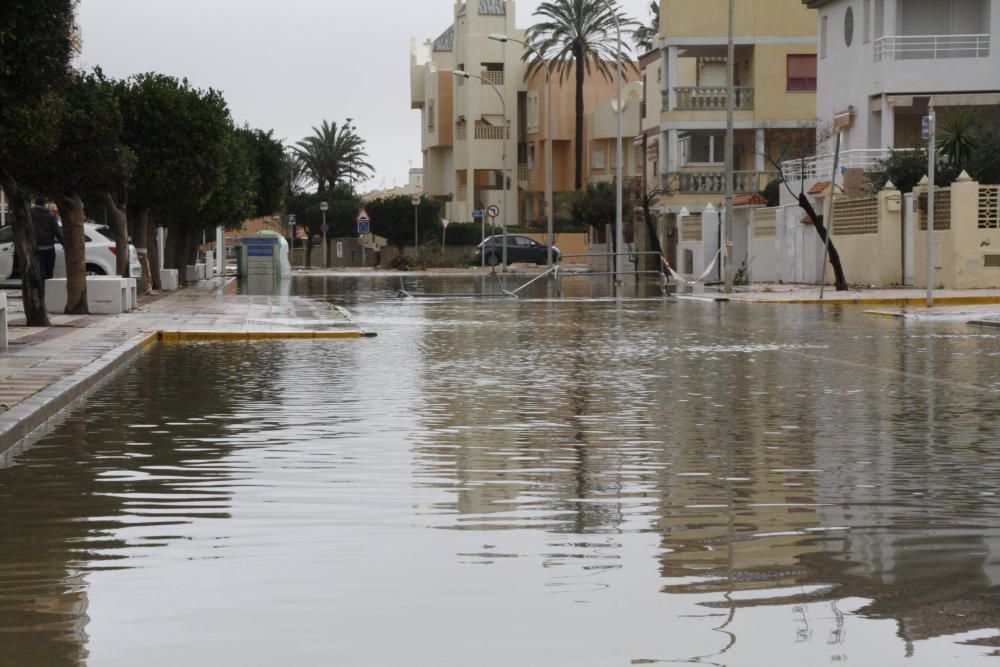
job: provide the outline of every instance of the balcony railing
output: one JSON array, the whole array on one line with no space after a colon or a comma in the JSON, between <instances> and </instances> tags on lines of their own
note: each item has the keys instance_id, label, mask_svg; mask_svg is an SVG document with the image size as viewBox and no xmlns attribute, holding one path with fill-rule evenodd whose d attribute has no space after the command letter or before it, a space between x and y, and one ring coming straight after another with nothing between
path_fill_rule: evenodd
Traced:
<instances>
[{"instance_id":1,"label":"balcony railing","mask_svg":"<svg viewBox=\"0 0 1000 667\"><path fill-rule=\"evenodd\" d=\"M675 92L677 97L676 108L680 110L725 110L727 105L727 92L725 87L676 87ZM754 109L754 87L735 87L735 108L741 110Z\"/></svg>"},{"instance_id":2,"label":"balcony railing","mask_svg":"<svg viewBox=\"0 0 1000 667\"><path fill-rule=\"evenodd\" d=\"M874 46L874 56L876 61L889 60L928 60L962 58L988 58L990 54L991 38L989 34L973 34L967 35L888 36L877 39Z\"/></svg>"},{"instance_id":3,"label":"balcony railing","mask_svg":"<svg viewBox=\"0 0 1000 667\"><path fill-rule=\"evenodd\" d=\"M518 164L518 182L527 182L529 179L529 166L526 164Z\"/></svg>"},{"instance_id":4,"label":"balcony railing","mask_svg":"<svg viewBox=\"0 0 1000 667\"><path fill-rule=\"evenodd\" d=\"M493 140L500 141L504 139L506 134L509 139L509 133L505 133L505 127L497 126L477 126L475 129L475 138L478 140Z\"/></svg>"},{"instance_id":5,"label":"balcony railing","mask_svg":"<svg viewBox=\"0 0 1000 667\"><path fill-rule=\"evenodd\" d=\"M676 185L678 192L686 194L724 194L726 189L726 176L724 172L678 172L669 178ZM734 175L734 192L741 194L754 193L759 192L771 180L777 176L776 172L736 171Z\"/></svg>"},{"instance_id":6,"label":"balcony railing","mask_svg":"<svg viewBox=\"0 0 1000 667\"><path fill-rule=\"evenodd\" d=\"M455 131L455 137L457 141L463 141L467 139L467 125L457 125Z\"/></svg>"},{"instance_id":7,"label":"balcony railing","mask_svg":"<svg viewBox=\"0 0 1000 667\"><path fill-rule=\"evenodd\" d=\"M820 178L829 178L833 168L834 156L830 154L822 154L801 160L791 160L783 162L781 166L784 179L790 182ZM889 157L892 151L888 149L858 149L841 152L840 166L844 169L859 169L870 171L877 169L880 163ZM893 149L897 152L907 152L915 149Z\"/></svg>"},{"instance_id":8,"label":"balcony railing","mask_svg":"<svg viewBox=\"0 0 1000 667\"><path fill-rule=\"evenodd\" d=\"M504 71L484 70L481 73L482 78L487 82L491 83L496 86L504 86Z\"/></svg>"}]
</instances>

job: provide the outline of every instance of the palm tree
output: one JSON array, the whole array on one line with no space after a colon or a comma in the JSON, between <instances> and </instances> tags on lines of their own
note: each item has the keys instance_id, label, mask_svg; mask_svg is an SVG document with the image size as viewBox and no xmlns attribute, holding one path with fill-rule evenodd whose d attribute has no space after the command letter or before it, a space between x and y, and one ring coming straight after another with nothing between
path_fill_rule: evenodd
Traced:
<instances>
[{"instance_id":1,"label":"palm tree","mask_svg":"<svg viewBox=\"0 0 1000 667\"><path fill-rule=\"evenodd\" d=\"M941 136L938 142L937 149L938 153L949 159L957 170L968 169L972 159L978 148L977 132L979 121L979 112L975 109L964 107L959 107L947 112L943 120Z\"/></svg>"},{"instance_id":2,"label":"palm tree","mask_svg":"<svg viewBox=\"0 0 1000 667\"><path fill-rule=\"evenodd\" d=\"M633 37L640 53L647 53L653 50L653 42L659 33L660 23L660 3L656 0L651 0L649 7L649 11L651 15L651 21L649 26L641 25L633 31Z\"/></svg>"},{"instance_id":3,"label":"palm tree","mask_svg":"<svg viewBox=\"0 0 1000 667\"><path fill-rule=\"evenodd\" d=\"M298 196L305 194L306 188L312 181L303 161L294 151L288 151L285 156L284 165L286 184L286 195L290 197Z\"/></svg>"},{"instance_id":4,"label":"palm tree","mask_svg":"<svg viewBox=\"0 0 1000 667\"><path fill-rule=\"evenodd\" d=\"M550 67L552 72L558 73L560 82L565 81L575 64L576 101L575 149L575 190L581 190L583 183L584 109L584 78L595 70L608 80L612 78L613 66L618 59L616 25L616 16L623 30L635 24L622 13L617 0L613 0L611 9L601 0L551 0L541 4L534 15L545 19L528 29L525 37L534 44L545 60L540 60L532 53L525 53L525 60L531 61L526 74L527 79L544 67ZM623 58L630 48L623 44Z\"/></svg>"},{"instance_id":5,"label":"palm tree","mask_svg":"<svg viewBox=\"0 0 1000 667\"><path fill-rule=\"evenodd\" d=\"M299 142L292 148L292 153L300 162L305 172L317 187L317 192L322 192L340 183L352 184L357 180L363 180L369 177L375 169L367 162L368 156L365 149L366 142L356 133L356 129L348 121L338 128L337 124L324 121L321 125L313 128L313 134Z\"/></svg>"}]
</instances>

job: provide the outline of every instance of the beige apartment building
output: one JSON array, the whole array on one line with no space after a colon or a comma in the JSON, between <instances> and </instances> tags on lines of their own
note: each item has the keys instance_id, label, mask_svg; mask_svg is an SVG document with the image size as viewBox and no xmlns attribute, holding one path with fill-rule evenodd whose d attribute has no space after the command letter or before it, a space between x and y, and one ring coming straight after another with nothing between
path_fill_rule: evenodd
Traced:
<instances>
[{"instance_id":1,"label":"beige apartment building","mask_svg":"<svg viewBox=\"0 0 1000 667\"><path fill-rule=\"evenodd\" d=\"M554 76L552 96L553 126L550 134L546 121L550 102L544 71L527 79L522 47L514 42L502 43L488 39L494 33L523 40L525 30L516 28L514 0L470 0L453 3L453 24L436 39L411 45L411 108L421 111L424 193L447 200L445 216L453 222L472 222L474 211L498 205L506 215L506 224L545 227L546 142L552 141L554 188L557 210L568 206L565 194L575 190L575 86L572 76ZM615 123L612 102L616 95L614 82L599 76L587 76L585 91L585 141L583 179L613 179ZM636 109L626 127L626 166L632 176L641 176L642 156L632 149L632 140L638 132L638 105L642 97L633 84L626 89L627 109ZM502 172L505 152L509 181L508 203L504 203ZM457 77L452 73L460 69L482 79ZM626 71L626 84L638 77L633 71Z\"/></svg>"},{"instance_id":2,"label":"beige apartment building","mask_svg":"<svg viewBox=\"0 0 1000 667\"><path fill-rule=\"evenodd\" d=\"M642 131L647 157L646 177L666 192L658 201L660 239L673 266L686 273L676 254L686 228L690 242L711 233L702 228L700 214L708 208L722 210L726 183L724 174L727 88L728 0L662 0L658 51L642 58L645 95ZM735 31L735 164L734 185L740 206L759 204L758 194L778 175L776 165L804 150L807 155L815 148L817 69L816 11L806 7L800 0L736 0Z\"/></svg>"}]
</instances>

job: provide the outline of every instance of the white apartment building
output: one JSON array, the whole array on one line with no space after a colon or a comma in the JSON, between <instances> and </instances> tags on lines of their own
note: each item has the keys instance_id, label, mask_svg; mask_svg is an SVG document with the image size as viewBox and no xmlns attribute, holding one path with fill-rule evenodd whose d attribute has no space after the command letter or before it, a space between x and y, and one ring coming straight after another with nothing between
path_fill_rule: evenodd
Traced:
<instances>
[{"instance_id":1,"label":"white apartment building","mask_svg":"<svg viewBox=\"0 0 1000 667\"><path fill-rule=\"evenodd\" d=\"M524 33L516 29L514 2L510 0L470 0L454 3L454 23L435 40L413 45L411 49L411 107L422 111L422 148L424 156L424 191L431 196L451 197L444 214L452 221L472 221L472 212L493 205L500 206L503 212L498 224L505 218L508 225L518 225L518 180L519 94L525 87L521 48L489 40L489 34L501 34L523 39ZM502 170L505 150L509 182L509 203L504 202ZM452 73L458 69L484 79L457 77Z\"/></svg>"},{"instance_id":2,"label":"white apartment building","mask_svg":"<svg viewBox=\"0 0 1000 667\"><path fill-rule=\"evenodd\" d=\"M995 113L1000 102L1000 54L991 41L1000 29L1000 0L802 0L807 6L818 10L819 57L817 107L821 127L842 129L848 167L865 167L885 153L884 149L911 147L921 141L921 123L932 99L939 112L955 106L985 107Z\"/></svg>"}]
</instances>

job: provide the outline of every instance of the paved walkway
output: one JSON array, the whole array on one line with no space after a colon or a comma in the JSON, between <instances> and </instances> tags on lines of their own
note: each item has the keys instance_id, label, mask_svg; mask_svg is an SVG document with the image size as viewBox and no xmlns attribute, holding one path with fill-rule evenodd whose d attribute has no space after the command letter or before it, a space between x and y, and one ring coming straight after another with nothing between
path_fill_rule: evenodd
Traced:
<instances>
[{"instance_id":1,"label":"paved walkway","mask_svg":"<svg viewBox=\"0 0 1000 667\"><path fill-rule=\"evenodd\" d=\"M844 292L837 292L831 288L826 289L823 300L820 300L820 288L813 286L783 285L770 285L765 287L755 287L739 291L731 296L731 300L759 303L788 304L816 304L823 303L863 305L887 305L923 307L926 301L926 291L921 289L861 289ZM944 306L984 304L1000 304L1000 290L935 290L935 304Z\"/></svg>"},{"instance_id":2,"label":"paved walkway","mask_svg":"<svg viewBox=\"0 0 1000 667\"><path fill-rule=\"evenodd\" d=\"M114 316L52 316L51 328L31 328L25 326L20 292L8 291L10 311L10 348L0 351L0 416L40 392L103 358L160 332L171 338L228 338L315 337L316 333L355 335L360 332L347 312L329 304L296 297L236 295L235 282L206 282L179 292L142 298L137 312Z\"/></svg>"}]
</instances>

